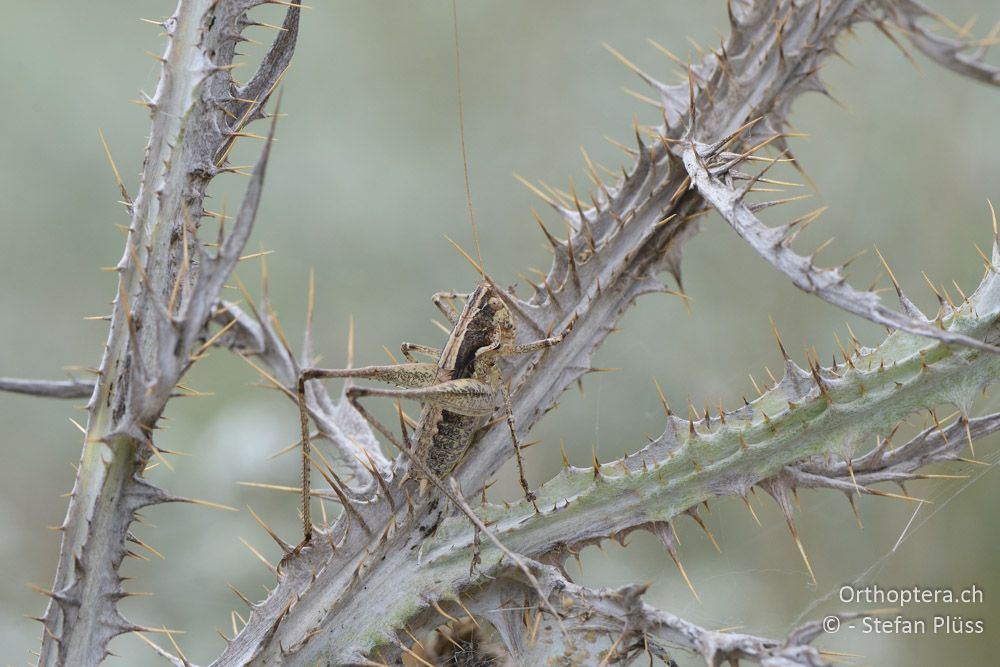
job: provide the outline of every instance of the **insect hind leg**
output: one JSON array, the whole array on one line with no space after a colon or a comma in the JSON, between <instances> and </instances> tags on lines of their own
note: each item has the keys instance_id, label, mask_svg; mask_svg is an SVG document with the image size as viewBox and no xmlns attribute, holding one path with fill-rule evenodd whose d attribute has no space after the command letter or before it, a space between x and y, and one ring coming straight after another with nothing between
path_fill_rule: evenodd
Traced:
<instances>
[{"instance_id":1,"label":"insect hind leg","mask_svg":"<svg viewBox=\"0 0 1000 667\"><path fill-rule=\"evenodd\" d=\"M296 548L296 553L306 544L311 541L313 530L311 519L311 443L309 431L309 417L306 398L306 384L309 380L336 378L364 378L416 389L431 386L435 381L437 368L435 364L425 363L410 363L384 366L370 366L351 369L337 369L305 368L300 370L296 388L296 395L300 418L302 462L301 478L302 484L302 496L301 503L303 526L303 541ZM366 416L367 420L385 435L391 438L370 416ZM363 416L368 414L359 410ZM351 403L358 407L353 399ZM351 398L350 390L347 397Z\"/></svg>"}]
</instances>

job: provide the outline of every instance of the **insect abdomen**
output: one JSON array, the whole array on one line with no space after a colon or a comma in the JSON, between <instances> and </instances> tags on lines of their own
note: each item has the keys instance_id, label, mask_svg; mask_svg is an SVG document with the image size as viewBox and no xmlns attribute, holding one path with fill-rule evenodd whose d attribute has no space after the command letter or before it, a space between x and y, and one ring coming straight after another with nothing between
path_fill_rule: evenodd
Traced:
<instances>
[{"instance_id":1,"label":"insect abdomen","mask_svg":"<svg viewBox=\"0 0 1000 667\"><path fill-rule=\"evenodd\" d=\"M464 454L478 425L482 418L478 417L472 417L442 410L437 427L427 454L426 464L435 475L442 478L448 475L458 463Z\"/></svg>"}]
</instances>

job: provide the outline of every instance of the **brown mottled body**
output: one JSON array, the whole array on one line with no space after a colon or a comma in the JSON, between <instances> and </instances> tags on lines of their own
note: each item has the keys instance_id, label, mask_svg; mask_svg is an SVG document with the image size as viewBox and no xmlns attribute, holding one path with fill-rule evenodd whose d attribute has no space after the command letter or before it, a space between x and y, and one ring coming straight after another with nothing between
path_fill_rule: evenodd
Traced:
<instances>
[{"instance_id":1,"label":"brown mottled body","mask_svg":"<svg viewBox=\"0 0 1000 667\"><path fill-rule=\"evenodd\" d=\"M425 403L413 439L412 454L424 461L432 472L440 478L449 474L462 457L475 432L492 412L496 387L501 378L496 364L497 356L485 353L513 343L514 329L510 313L488 285L480 285L469 297L440 355L436 377L437 384L466 380L474 380L456 387L459 391L454 398L460 398L463 385L469 391L469 400L458 410L446 408L434 403ZM419 471L412 471L410 476L419 477Z\"/></svg>"},{"instance_id":2,"label":"brown mottled body","mask_svg":"<svg viewBox=\"0 0 1000 667\"><path fill-rule=\"evenodd\" d=\"M408 362L389 366L371 366L352 369L302 369L298 384L303 451L303 514L305 541L310 539L312 526L309 511L309 455L308 418L305 408L305 388L307 380L338 377L365 378L396 385L398 390L351 386L346 393L348 400L376 429L419 464L410 468L410 476L423 482L438 481L449 474L460 461L476 432L493 412L499 394L502 398L521 473L521 482L527 499L533 500L524 477L516 437L510 398L503 384L497 362L500 357L538 351L559 343L565 334L520 345L515 344L516 325L503 297L491 282L483 282L469 295L439 293L434 296L435 305L449 318L453 328L443 350L405 343L400 348ZM387 428L371 416L358 400L362 395L417 400L424 405L413 438L403 443ZM418 363L412 353L417 352L436 358L436 363ZM460 313L449 300L465 296L465 305Z\"/></svg>"}]
</instances>

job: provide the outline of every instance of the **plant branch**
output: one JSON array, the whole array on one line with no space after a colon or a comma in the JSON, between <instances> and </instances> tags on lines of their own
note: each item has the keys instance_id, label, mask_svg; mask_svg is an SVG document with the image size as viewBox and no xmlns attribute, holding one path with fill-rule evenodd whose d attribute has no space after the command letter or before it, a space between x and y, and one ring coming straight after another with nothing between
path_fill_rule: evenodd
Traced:
<instances>
[{"instance_id":1,"label":"plant branch","mask_svg":"<svg viewBox=\"0 0 1000 667\"><path fill-rule=\"evenodd\" d=\"M644 655L657 658L669 665L676 665L671 656L676 650L700 656L708 666L745 661L770 667L814 667L830 664L818 650L807 645L823 632L819 623L809 623L795 630L783 642L737 632L708 630L643 602L642 597L648 586L632 585L617 589L594 589L574 584L555 567L536 563L534 569L542 585L551 597L560 601L560 611L571 629L571 638L553 632L547 623L538 623L537 612L524 608L524 600L533 598L534 591L513 573L502 575L476 592L466 606L471 612L491 621L517 664L536 665L557 663L587 665L631 664ZM862 613L837 616L843 621L869 615Z\"/></svg>"},{"instance_id":2,"label":"plant branch","mask_svg":"<svg viewBox=\"0 0 1000 667\"><path fill-rule=\"evenodd\" d=\"M984 40L961 40L944 37L928 29L924 24L928 19L937 21L941 26L946 26L950 23L916 0L880 0L879 3L892 22L901 29L913 45L925 55L942 66L959 74L987 84L1000 85L1000 69L987 63L985 57L989 46L996 42L995 33Z\"/></svg>"},{"instance_id":3,"label":"plant branch","mask_svg":"<svg viewBox=\"0 0 1000 667\"><path fill-rule=\"evenodd\" d=\"M721 157L708 150L701 152L693 145L683 150L683 161L693 185L704 199L709 202L745 241L766 261L789 278L795 286L851 313L878 324L954 344L964 345L994 353L1000 352L1000 348L933 325L905 295L886 263L887 269L905 313L899 313L885 308L876 293L856 290L847 284L842 267L820 268L815 266L814 257L802 257L789 247L797 232L797 221L775 228L768 227L756 217L745 199L750 187L738 188L720 179L728 173L733 161ZM755 206L759 208L767 207L766 203Z\"/></svg>"},{"instance_id":4,"label":"plant branch","mask_svg":"<svg viewBox=\"0 0 1000 667\"><path fill-rule=\"evenodd\" d=\"M290 58L297 34L299 9L297 2L288 7L280 40L272 44L262 66L268 85L252 98L241 97L230 72L242 30L248 25L247 12L260 3L254 0L180 0L173 15L162 24L168 40L156 93L148 102L152 123L138 194L128 207L131 218L124 254L117 267L118 287L97 385L92 395L84 447L62 533L62 545L49 604L42 621L45 627L38 663L44 667L96 665L106 657L112 637L142 628L121 616L116 603L126 595L118 568L127 551L125 544L136 511L151 504L180 501L143 478L147 462L156 449L152 434L177 384L192 363L211 310L246 241L254 222L274 126L254 170L241 211L216 255L210 257L198 238L206 189L214 177L230 169L225 156L248 119L258 116L282 74L273 66Z\"/></svg>"},{"instance_id":5,"label":"plant branch","mask_svg":"<svg viewBox=\"0 0 1000 667\"><path fill-rule=\"evenodd\" d=\"M69 399L82 398L88 398L92 395L95 385L94 381L78 380L74 379L61 381L52 381L9 378L0 378L0 391L22 394L40 397Z\"/></svg>"}]
</instances>

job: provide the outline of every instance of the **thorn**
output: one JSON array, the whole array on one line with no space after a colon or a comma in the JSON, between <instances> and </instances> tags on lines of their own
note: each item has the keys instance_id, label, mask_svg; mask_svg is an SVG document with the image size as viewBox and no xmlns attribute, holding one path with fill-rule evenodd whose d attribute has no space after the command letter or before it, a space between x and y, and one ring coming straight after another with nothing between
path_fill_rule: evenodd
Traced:
<instances>
[{"instance_id":1,"label":"thorn","mask_svg":"<svg viewBox=\"0 0 1000 667\"><path fill-rule=\"evenodd\" d=\"M941 285L941 291L944 292L944 298L948 303L952 310L958 310L958 306L956 306L954 301L951 300L951 295L948 290L944 285ZM963 302L967 301L969 297L965 296L965 292L963 292L961 287L959 287L958 283L952 280L952 283L958 291L959 295L961 295Z\"/></svg>"},{"instance_id":2,"label":"thorn","mask_svg":"<svg viewBox=\"0 0 1000 667\"><path fill-rule=\"evenodd\" d=\"M849 474L856 491L860 494L860 488L858 484L850 457L847 457L846 464Z\"/></svg>"},{"instance_id":3,"label":"thorn","mask_svg":"<svg viewBox=\"0 0 1000 667\"><path fill-rule=\"evenodd\" d=\"M664 528L662 524L657 524L654 532L658 536L670 555L690 591L696 600L700 603L701 599L686 572L681 562L674 542L675 534L670 523L666 523Z\"/></svg>"},{"instance_id":4,"label":"thorn","mask_svg":"<svg viewBox=\"0 0 1000 667\"><path fill-rule=\"evenodd\" d=\"M650 44L678 66L685 67L687 63L675 55L662 45L652 39L647 39L647 42Z\"/></svg>"},{"instance_id":5,"label":"thorn","mask_svg":"<svg viewBox=\"0 0 1000 667\"><path fill-rule=\"evenodd\" d=\"M527 188L534 194L540 198L556 210L563 208L558 203L535 186L517 173L513 173L514 178Z\"/></svg>"},{"instance_id":6,"label":"thorn","mask_svg":"<svg viewBox=\"0 0 1000 667\"><path fill-rule=\"evenodd\" d=\"M563 467L567 469L570 468L570 464L567 455L564 445L564 442L562 436L559 442L562 461Z\"/></svg>"},{"instance_id":7,"label":"thorn","mask_svg":"<svg viewBox=\"0 0 1000 667\"><path fill-rule=\"evenodd\" d=\"M813 378L823 397L827 402L828 404L832 404L833 400L819 372L820 368L818 360L814 366L810 361L810 367Z\"/></svg>"},{"instance_id":8,"label":"thorn","mask_svg":"<svg viewBox=\"0 0 1000 667\"><path fill-rule=\"evenodd\" d=\"M171 499L174 502L178 502L215 509L233 512L237 512L240 511L236 508L219 503L198 499L182 497L175 497Z\"/></svg>"},{"instance_id":9,"label":"thorn","mask_svg":"<svg viewBox=\"0 0 1000 667\"><path fill-rule=\"evenodd\" d=\"M406 624L402 628L409 638L410 638L414 645L418 646L422 651L426 653L426 649L424 645L418 638L414 636L412 632Z\"/></svg>"},{"instance_id":10,"label":"thorn","mask_svg":"<svg viewBox=\"0 0 1000 667\"><path fill-rule=\"evenodd\" d=\"M630 61L623 55L605 42L601 42L602 46L612 54L617 59L629 69L632 71L644 81L655 88L659 88L658 83L654 78L647 74Z\"/></svg>"},{"instance_id":11,"label":"thorn","mask_svg":"<svg viewBox=\"0 0 1000 667\"><path fill-rule=\"evenodd\" d=\"M854 262L868 253L868 249L864 248L856 253L845 260L840 264L840 269L842 270L847 268Z\"/></svg>"},{"instance_id":12,"label":"thorn","mask_svg":"<svg viewBox=\"0 0 1000 667\"><path fill-rule=\"evenodd\" d=\"M814 250L811 254L810 259L810 263L814 263L816 257L834 241L834 237L831 237L825 241L818 246Z\"/></svg>"},{"instance_id":13,"label":"thorn","mask_svg":"<svg viewBox=\"0 0 1000 667\"><path fill-rule=\"evenodd\" d=\"M902 297L903 294L900 286L897 280L887 262L876 245L875 251L879 258L882 265L894 287L898 296Z\"/></svg>"},{"instance_id":14,"label":"thorn","mask_svg":"<svg viewBox=\"0 0 1000 667\"><path fill-rule=\"evenodd\" d=\"M750 211L755 213L766 208L769 208L812 198L814 194L805 194L774 200L751 204L748 207Z\"/></svg>"},{"instance_id":15,"label":"thorn","mask_svg":"<svg viewBox=\"0 0 1000 667\"><path fill-rule=\"evenodd\" d=\"M933 502L928 500L911 496L907 494L905 495L882 491L866 487L862 487L864 493L872 495L906 501L907 502L916 502L922 504L933 504ZM898 483L902 486L901 482Z\"/></svg>"},{"instance_id":16,"label":"thorn","mask_svg":"<svg viewBox=\"0 0 1000 667\"><path fill-rule=\"evenodd\" d=\"M292 546L280 538L256 513L248 504L247 508L253 517L257 522L279 546L286 555L292 552Z\"/></svg>"},{"instance_id":17,"label":"thorn","mask_svg":"<svg viewBox=\"0 0 1000 667\"><path fill-rule=\"evenodd\" d=\"M232 584L228 584L228 586L233 593L243 602L250 608L252 609L254 605L251 601L234 586Z\"/></svg>"},{"instance_id":18,"label":"thorn","mask_svg":"<svg viewBox=\"0 0 1000 667\"><path fill-rule=\"evenodd\" d=\"M846 364L852 368L854 367L853 363L851 360L851 356L844 347L836 332L834 332L834 337L837 344Z\"/></svg>"},{"instance_id":19,"label":"thorn","mask_svg":"<svg viewBox=\"0 0 1000 667\"><path fill-rule=\"evenodd\" d=\"M970 427L970 421L967 415L963 414L960 419L963 424L967 439L971 455L975 457L975 452Z\"/></svg>"},{"instance_id":20,"label":"thorn","mask_svg":"<svg viewBox=\"0 0 1000 667\"><path fill-rule=\"evenodd\" d=\"M87 436L87 432L85 428L78 422L72 418L69 418L69 421L85 436Z\"/></svg>"},{"instance_id":21,"label":"thorn","mask_svg":"<svg viewBox=\"0 0 1000 667\"><path fill-rule=\"evenodd\" d=\"M149 545L143 542L130 532L127 535L127 539L131 542L145 549L162 560L165 560L165 557L158 551Z\"/></svg>"},{"instance_id":22,"label":"thorn","mask_svg":"<svg viewBox=\"0 0 1000 667\"><path fill-rule=\"evenodd\" d=\"M721 554L722 552L721 548L705 523L701 518L696 511L690 511L686 513L692 517L697 524L698 524L709 539L717 552Z\"/></svg>"},{"instance_id":23,"label":"thorn","mask_svg":"<svg viewBox=\"0 0 1000 667\"><path fill-rule=\"evenodd\" d=\"M426 667L434 667L434 665L421 657L411 649L407 647L400 642L396 645L408 655Z\"/></svg>"},{"instance_id":24,"label":"thorn","mask_svg":"<svg viewBox=\"0 0 1000 667\"><path fill-rule=\"evenodd\" d=\"M190 664L186 659L171 654L149 639L145 635L140 632L135 632L135 635L153 649L157 654L177 667L184 667ZM170 637L169 632L167 637ZM171 640L173 644L172 637Z\"/></svg>"},{"instance_id":25,"label":"thorn","mask_svg":"<svg viewBox=\"0 0 1000 667\"><path fill-rule=\"evenodd\" d=\"M857 525L859 529L863 529L864 527L857 507L855 502L854 495L850 493L846 493L847 497L856 520Z\"/></svg>"},{"instance_id":26,"label":"thorn","mask_svg":"<svg viewBox=\"0 0 1000 667\"><path fill-rule=\"evenodd\" d=\"M379 485L388 501L391 509L395 512L396 508L396 503L383 477L371 456L366 447L359 447L367 460L367 467Z\"/></svg>"},{"instance_id":27,"label":"thorn","mask_svg":"<svg viewBox=\"0 0 1000 667\"><path fill-rule=\"evenodd\" d=\"M991 200L987 199L991 214L992 225L994 246L998 245L998 230L997 215Z\"/></svg>"},{"instance_id":28,"label":"thorn","mask_svg":"<svg viewBox=\"0 0 1000 667\"><path fill-rule=\"evenodd\" d=\"M238 320L234 319L222 327L209 338L205 342L191 357L195 359L198 358L214 345L219 339L235 325L238 323ZM215 395L211 393L207 393L203 394L199 392L200 395ZM178 383L177 387L182 387Z\"/></svg>"},{"instance_id":29,"label":"thorn","mask_svg":"<svg viewBox=\"0 0 1000 667\"><path fill-rule=\"evenodd\" d=\"M974 246L977 252L985 263L987 269L995 273L1000 273L1000 271L986 255L983 251L978 245L979 244L973 243Z\"/></svg>"},{"instance_id":30,"label":"thorn","mask_svg":"<svg viewBox=\"0 0 1000 667\"><path fill-rule=\"evenodd\" d=\"M581 152L587 166L591 178L598 187L609 205L612 198L609 192L597 173L595 166L585 149L581 148ZM597 208L595 204L595 209Z\"/></svg>"},{"instance_id":31,"label":"thorn","mask_svg":"<svg viewBox=\"0 0 1000 667\"><path fill-rule=\"evenodd\" d=\"M809 560L797 531L794 521L789 512L788 514L782 506L783 513L785 513L786 521L801 556L814 586L818 583Z\"/></svg>"},{"instance_id":32,"label":"thorn","mask_svg":"<svg viewBox=\"0 0 1000 667\"><path fill-rule=\"evenodd\" d=\"M460 606L469 618L478 629L482 627L478 621L472 613L462 602L460 598L456 595L453 601Z\"/></svg>"},{"instance_id":33,"label":"thorn","mask_svg":"<svg viewBox=\"0 0 1000 667\"><path fill-rule=\"evenodd\" d=\"M131 198L128 194L104 136L100 128L98 131L101 143L113 172L113 174L127 209L131 209L133 203Z\"/></svg>"},{"instance_id":34,"label":"thorn","mask_svg":"<svg viewBox=\"0 0 1000 667\"><path fill-rule=\"evenodd\" d=\"M278 569L272 564L256 549L248 542L244 538L240 537L239 539L242 544L263 564L276 576L278 576Z\"/></svg>"},{"instance_id":35,"label":"thorn","mask_svg":"<svg viewBox=\"0 0 1000 667\"><path fill-rule=\"evenodd\" d=\"M762 524L757 515L750 502L748 497L745 495L741 495L740 497L751 514L754 520L759 527L762 527Z\"/></svg>"},{"instance_id":36,"label":"thorn","mask_svg":"<svg viewBox=\"0 0 1000 667\"><path fill-rule=\"evenodd\" d=\"M237 485L254 488L258 488L267 490L291 493L301 494L302 490L301 486L294 486L280 485L257 482L237 481ZM314 495L319 495L318 491L312 489L311 494Z\"/></svg>"},{"instance_id":37,"label":"thorn","mask_svg":"<svg viewBox=\"0 0 1000 667\"><path fill-rule=\"evenodd\" d=\"M994 465L989 463L974 459L971 459L963 457L956 457L955 461L956 460L960 462L965 463L972 465L978 465L987 466Z\"/></svg>"},{"instance_id":38,"label":"thorn","mask_svg":"<svg viewBox=\"0 0 1000 667\"><path fill-rule=\"evenodd\" d=\"M781 352L782 356L786 363L790 362L790 358L787 353L775 324L773 317L769 316L769 320L771 325L772 331Z\"/></svg>"},{"instance_id":39,"label":"thorn","mask_svg":"<svg viewBox=\"0 0 1000 667\"><path fill-rule=\"evenodd\" d=\"M939 308L938 315L936 319L938 324L942 328L944 328L942 317L942 314L947 313L949 308L947 303L942 294L933 284L925 272L921 271L921 274L925 279L932 292L935 296L939 304Z\"/></svg>"},{"instance_id":40,"label":"thorn","mask_svg":"<svg viewBox=\"0 0 1000 667\"><path fill-rule=\"evenodd\" d=\"M251 360L246 354L238 353L238 356L272 384L276 388L283 392L287 396L293 400L297 400L297 396L265 370Z\"/></svg>"},{"instance_id":41,"label":"thorn","mask_svg":"<svg viewBox=\"0 0 1000 667\"><path fill-rule=\"evenodd\" d=\"M531 212L547 240L554 250L558 250L561 245L557 239L548 231L535 209L531 208Z\"/></svg>"},{"instance_id":42,"label":"thorn","mask_svg":"<svg viewBox=\"0 0 1000 667\"><path fill-rule=\"evenodd\" d=\"M460 622L458 619L444 611L437 601L432 600L431 605L441 616L445 618L452 623L456 623Z\"/></svg>"}]
</instances>

